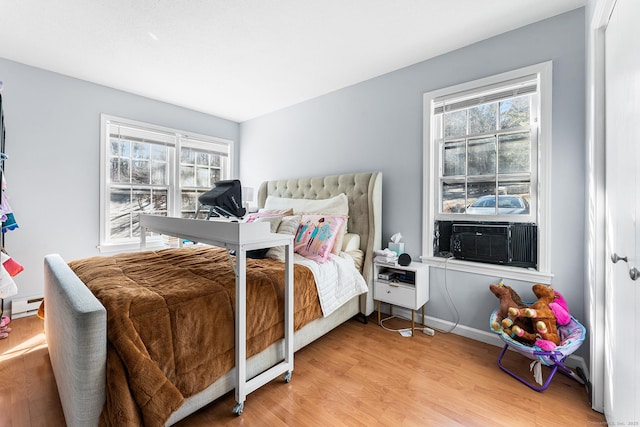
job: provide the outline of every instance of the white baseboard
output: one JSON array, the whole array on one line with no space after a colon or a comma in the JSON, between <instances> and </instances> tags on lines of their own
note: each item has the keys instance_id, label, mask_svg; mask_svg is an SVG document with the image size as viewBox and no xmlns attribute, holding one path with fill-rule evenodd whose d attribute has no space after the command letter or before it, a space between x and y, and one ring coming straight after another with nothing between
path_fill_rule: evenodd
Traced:
<instances>
[{"instance_id":1,"label":"white baseboard","mask_svg":"<svg viewBox=\"0 0 640 427\"><path fill-rule=\"evenodd\" d=\"M425 325L435 330L437 335L443 331L448 332L498 347L502 348L505 344L503 340L495 333L488 331L480 330L463 325L457 325L452 322L425 315ZM574 369L580 367L588 380L590 377L588 367L583 357L571 354L565 361L565 365ZM411 319L411 310L393 305L393 314L406 319ZM416 320L418 320L418 311L416 311ZM487 329L489 324L487 317Z\"/></svg>"}]
</instances>

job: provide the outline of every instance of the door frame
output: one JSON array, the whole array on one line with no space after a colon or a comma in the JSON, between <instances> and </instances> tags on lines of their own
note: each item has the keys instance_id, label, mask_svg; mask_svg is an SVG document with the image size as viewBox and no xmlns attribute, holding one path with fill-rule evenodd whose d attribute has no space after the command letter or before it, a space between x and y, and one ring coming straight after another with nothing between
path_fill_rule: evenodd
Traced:
<instances>
[{"instance_id":1,"label":"door frame","mask_svg":"<svg viewBox=\"0 0 640 427\"><path fill-rule=\"evenodd\" d=\"M591 22L587 22L587 87L586 124L587 145L586 154L587 196L586 217L587 231L585 239L586 276L587 280L585 292L585 309L590 336L590 380L592 387L591 403L594 410L604 413L605 360L604 355L605 309L606 238L605 185L605 72L605 30L617 0L594 0L589 6L593 4Z\"/></svg>"}]
</instances>

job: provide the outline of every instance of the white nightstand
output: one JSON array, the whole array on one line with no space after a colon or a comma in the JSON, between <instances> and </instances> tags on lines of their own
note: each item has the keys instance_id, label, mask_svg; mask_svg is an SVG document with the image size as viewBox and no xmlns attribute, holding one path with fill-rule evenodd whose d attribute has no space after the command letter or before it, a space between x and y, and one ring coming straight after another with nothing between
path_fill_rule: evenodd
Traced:
<instances>
[{"instance_id":1,"label":"white nightstand","mask_svg":"<svg viewBox=\"0 0 640 427\"><path fill-rule=\"evenodd\" d=\"M378 324L381 325L381 302L390 303L390 315L394 304L412 310L411 328L413 337L415 327L414 314L417 309L422 308L422 323L424 326L424 306L429 298L429 266L426 264L413 262L407 266L401 266L396 264L374 263L374 300L378 300Z\"/></svg>"}]
</instances>

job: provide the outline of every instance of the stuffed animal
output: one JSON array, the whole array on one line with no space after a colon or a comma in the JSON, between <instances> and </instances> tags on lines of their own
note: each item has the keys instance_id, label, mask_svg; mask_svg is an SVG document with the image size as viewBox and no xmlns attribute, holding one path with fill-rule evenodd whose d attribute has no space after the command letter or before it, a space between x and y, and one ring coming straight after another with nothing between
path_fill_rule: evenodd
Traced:
<instances>
[{"instance_id":1,"label":"stuffed animal","mask_svg":"<svg viewBox=\"0 0 640 427\"><path fill-rule=\"evenodd\" d=\"M570 322L571 318L566 301L563 296L563 295L556 291L555 292L555 298L554 302L550 303L549 307L553 312L556 318L557 325L566 325ZM543 350L548 351L555 349L557 345L551 341L542 339L537 339L534 344L535 345Z\"/></svg>"},{"instance_id":2,"label":"stuffed animal","mask_svg":"<svg viewBox=\"0 0 640 427\"><path fill-rule=\"evenodd\" d=\"M524 338L534 343L543 340L548 341L556 346L560 344L560 339L557 329L557 320L555 315L549 305L553 303L556 299L556 293L551 286L536 284L532 288L538 300L525 309L521 309L512 307L509 310L510 315L518 317L526 317L531 319L537 334L531 333L517 326L512 327L512 332L519 337ZM546 343L539 343L546 347Z\"/></svg>"},{"instance_id":3,"label":"stuffed animal","mask_svg":"<svg viewBox=\"0 0 640 427\"><path fill-rule=\"evenodd\" d=\"M557 324L562 325L566 325L570 322L571 318L569 311L568 306L565 299L563 295L556 291L555 292L555 301L549 304L550 309L553 311L556 318Z\"/></svg>"},{"instance_id":4,"label":"stuffed animal","mask_svg":"<svg viewBox=\"0 0 640 427\"><path fill-rule=\"evenodd\" d=\"M511 329L515 322L520 328L529 331L533 331L531 320L527 318L520 318L510 315L509 310L511 307L522 309L527 307L515 290L501 282L497 284L489 284L490 291L499 299L500 303L496 319L491 325L492 329L497 332L503 331L508 335L520 341L524 341L522 338L513 334Z\"/></svg>"}]
</instances>

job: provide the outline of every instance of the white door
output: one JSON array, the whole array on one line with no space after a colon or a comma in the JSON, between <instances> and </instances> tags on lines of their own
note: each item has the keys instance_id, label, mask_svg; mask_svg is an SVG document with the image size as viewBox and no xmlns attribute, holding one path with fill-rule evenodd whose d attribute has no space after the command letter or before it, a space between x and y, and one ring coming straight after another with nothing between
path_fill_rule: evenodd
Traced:
<instances>
[{"instance_id":1,"label":"white door","mask_svg":"<svg viewBox=\"0 0 640 427\"><path fill-rule=\"evenodd\" d=\"M640 420L640 341L640 280L632 280L635 270L640 268L640 194L640 157L640 59L640 0L617 0L605 32L606 162L606 220L607 252L605 318L605 368L604 403L605 415L609 425L637 425Z\"/></svg>"}]
</instances>

